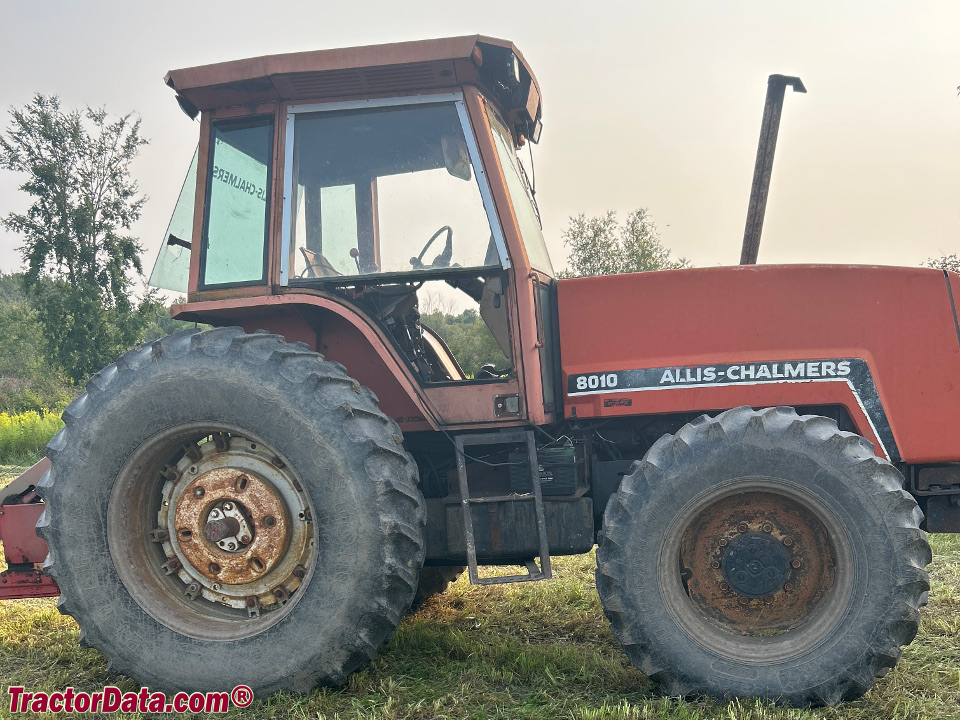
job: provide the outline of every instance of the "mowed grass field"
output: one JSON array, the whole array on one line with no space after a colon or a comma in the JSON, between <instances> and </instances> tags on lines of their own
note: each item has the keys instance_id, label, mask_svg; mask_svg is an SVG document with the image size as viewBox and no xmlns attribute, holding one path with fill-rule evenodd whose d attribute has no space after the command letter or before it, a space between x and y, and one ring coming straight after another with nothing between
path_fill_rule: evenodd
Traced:
<instances>
[{"instance_id":1,"label":"mowed grass field","mask_svg":"<svg viewBox=\"0 0 960 720\"><path fill-rule=\"evenodd\" d=\"M689 720L872 720L880 718L919 720L960 717L960 535L931 535L933 551L931 603L922 610L921 631L898 665L862 699L833 708L803 710L780 707L768 702L723 702L669 698L628 662L610 631L594 587L594 555L555 559L555 580L541 583L472 587L463 579L410 616L368 669L352 677L345 688L317 690L306 696L280 694L220 717L347 719L531 718ZM70 686L92 692L114 683L124 691L138 689L131 680L108 676L102 655L77 644L79 630L73 620L57 613L55 599L0 602L0 718L26 716L9 712L9 685L51 692ZM0 466L0 486L11 476Z\"/></svg>"}]
</instances>

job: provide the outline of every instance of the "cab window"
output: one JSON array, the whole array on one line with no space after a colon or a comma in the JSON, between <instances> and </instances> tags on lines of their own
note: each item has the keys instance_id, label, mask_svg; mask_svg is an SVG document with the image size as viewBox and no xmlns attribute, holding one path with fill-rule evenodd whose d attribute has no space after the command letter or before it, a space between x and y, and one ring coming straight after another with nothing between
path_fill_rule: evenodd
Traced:
<instances>
[{"instance_id":1,"label":"cab window","mask_svg":"<svg viewBox=\"0 0 960 720\"><path fill-rule=\"evenodd\" d=\"M371 109L296 113L294 128L293 180L296 191L291 193L290 258L293 280L427 273L450 268L501 267L500 259L454 102Z\"/></svg>"},{"instance_id":2,"label":"cab window","mask_svg":"<svg viewBox=\"0 0 960 720\"><path fill-rule=\"evenodd\" d=\"M258 284L266 281L266 255L269 209L270 163L272 155L273 117L259 117L249 119L224 121L213 124L207 182L207 204L201 258L201 287L229 285Z\"/></svg>"}]
</instances>

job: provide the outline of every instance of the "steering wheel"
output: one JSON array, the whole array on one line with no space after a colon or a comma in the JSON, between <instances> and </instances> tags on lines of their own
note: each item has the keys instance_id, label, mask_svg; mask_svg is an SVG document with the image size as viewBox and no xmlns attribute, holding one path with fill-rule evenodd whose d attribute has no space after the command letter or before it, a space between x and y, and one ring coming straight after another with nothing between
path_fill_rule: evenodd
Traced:
<instances>
[{"instance_id":1,"label":"steering wheel","mask_svg":"<svg viewBox=\"0 0 960 720\"><path fill-rule=\"evenodd\" d=\"M435 268L445 268L450 266L450 262L452 258L452 228L449 226L443 226L434 233L425 244L418 256L410 259L410 263L414 269ZM431 264L427 265L423 263L424 256L435 241L446 230L446 239L444 248L440 254L435 258Z\"/></svg>"}]
</instances>

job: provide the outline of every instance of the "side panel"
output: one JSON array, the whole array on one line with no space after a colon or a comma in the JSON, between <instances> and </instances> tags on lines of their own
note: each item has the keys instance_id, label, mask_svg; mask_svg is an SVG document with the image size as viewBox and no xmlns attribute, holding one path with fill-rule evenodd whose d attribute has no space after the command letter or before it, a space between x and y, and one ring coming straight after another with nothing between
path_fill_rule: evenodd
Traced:
<instances>
[{"instance_id":1,"label":"side panel","mask_svg":"<svg viewBox=\"0 0 960 720\"><path fill-rule=\"evenodd\" d=\"M840 266L742 266L561 280L558 288L565 410L566 417L596 417L721 410L736 406L843 404L861 432L892 459L915 463L960 460L956 429L960 423L960 340L944 272L931 269ZM960 291L956 276L950 275L955 297Z\"/></svg>"}]
</instances>

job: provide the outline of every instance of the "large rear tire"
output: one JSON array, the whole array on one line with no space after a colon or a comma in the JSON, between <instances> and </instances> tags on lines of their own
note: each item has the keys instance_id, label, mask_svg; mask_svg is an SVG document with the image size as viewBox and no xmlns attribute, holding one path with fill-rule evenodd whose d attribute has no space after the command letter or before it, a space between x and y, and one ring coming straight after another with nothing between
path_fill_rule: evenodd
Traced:
<instances>
[{"instance_id":1,"label":"large rear tire","mask_svg":"<svg viewBox=\"0 0 960 720\"><path fill-rule=\"evenodd\" d=\"M61 588L60 610L75 617L82 630L81 641L106 654L112 670L160 691L228 690L243 683L261 695L281 690L306 692L318 684L338 685L373 658L378 647L391 637L412 600L424 554L422 531L425 515L413 459L402 449L400 428L377 408L375 395L302 344L287 344L278 336L226 328L206 332L186 331L134 349L90 379L86 391L63 414L66 426L47 446L52 466L40 489L47 507L39 530L51 548L46 567Z\"/></svg>"},{"instance_id":2,"label":"large rear tire","mask_svg":"<svg viewBox=\"0 0 960 720\"><path fill-rule=\"evenodd\" d=\"M632 470L606 508L601 543L597 553L597 587L614 632L630 659L672 696L763 697L797 706L831 704L859 697L897 662L901 650L917 633L920 606L929 587L926 567L932 556L924 533L918 528L923 516L912 497L902 489L902 475L887 462L875 456L871 444L823 417L798 415L791 408L736 408L713 418L704 415L674 435L663 436Z\"/></svg>"}]
</instances>

